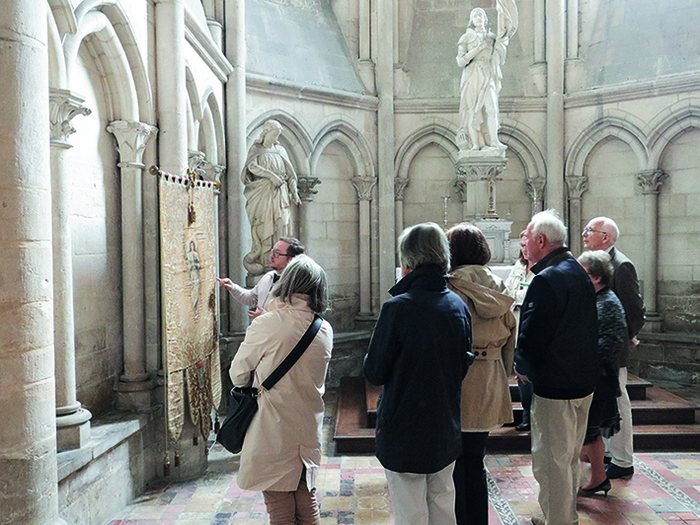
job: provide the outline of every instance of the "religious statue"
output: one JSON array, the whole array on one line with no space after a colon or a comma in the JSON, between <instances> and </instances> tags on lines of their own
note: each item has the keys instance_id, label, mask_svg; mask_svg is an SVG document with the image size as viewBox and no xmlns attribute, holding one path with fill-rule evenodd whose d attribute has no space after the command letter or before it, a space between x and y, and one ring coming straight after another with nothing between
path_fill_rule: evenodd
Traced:
<instances>
[{"instance_id":1,"label":"religious statue","mask_svg":"<svg viewBox=\"0 0 700 525\"><path fill-rule=\"evenodd\" d=\"M497 0L498 24L498 31L496 35L487 29L488 18L484 9L476 7L471 11L469 25L458 42L457 64L463 68L460 85L460 124L457 136L457 142L460 148L476 151L492 151L502 155L506 147L498 140L499 118L499 108L498 101L502 77L501 66L505 61L507 45L517 29L518 15L514 0Z\"/></svg>"},{"instance_id":2,"label":"religious statue","mask_svg":"<svg viewBox=\"0 0 700 525\"><path fill-rule=\"evenodd\" d=\"M297 188L297 176L285 149L278 141L282 128L281 124L274 120L268 120L264 124L259 138L250 148L241 177L245 187L244 192L246 199L246 210L251 227L252 239L252 249L244 258L244 265L251 275L261 275L270 264L270 254L275 243L282 237L292 235L290 209L291 203L300 204Z\"/></svg>"}]
</instances>

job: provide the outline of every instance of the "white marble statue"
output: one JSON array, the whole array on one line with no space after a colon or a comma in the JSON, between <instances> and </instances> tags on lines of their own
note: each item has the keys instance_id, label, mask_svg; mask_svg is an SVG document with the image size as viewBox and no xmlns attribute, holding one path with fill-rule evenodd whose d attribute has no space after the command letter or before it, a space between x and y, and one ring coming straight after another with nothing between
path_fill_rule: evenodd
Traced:
<instances>
[{"instance_id":1,"label":"white marble statue","mask_svg":"<svg viewBox=\"0 0 700 525\"><path fill-rule=\"evenodd\" d=\"M252 239L252 249L244 258L244 265L251 275L261 275L269 265L270 254L279 238L292 235L290 208L292 203L300 204L297 188L297 176L285 149L278 141L282 128L281 124L274 120L268 120L264 124L259 138L250 148L241 177L245 186L246 210L251 227Z\"/></svg>"},{"instance_id":2,"label":"white marble statue","mask_svg":"<svg viewBox=\"0 0 700 525\"><path fill-rule=\"evenodd\" d=\"M456 139L460 149L469 149L475 151L491 151L503 153L506 147L498 140L499 118L499 110L498 99L502 80L501 66L505 61L507 45L517 28L518 16L514 0L497 0L498 22L498 31L496 35L487 29L488 18L483 8L474 8L471 12L469 25L458 42L457 64L462 68L460 88L460 125Z\"/></svg>"}]
</instances>

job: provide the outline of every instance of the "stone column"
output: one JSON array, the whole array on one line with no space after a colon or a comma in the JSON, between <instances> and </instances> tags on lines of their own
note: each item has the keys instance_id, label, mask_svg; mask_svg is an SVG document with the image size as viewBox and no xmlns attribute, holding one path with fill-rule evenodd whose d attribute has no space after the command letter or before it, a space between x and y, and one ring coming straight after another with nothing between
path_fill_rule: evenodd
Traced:
<instances>
[{"instance_id":1,"label":"stone column","mask_svg":"<svg viewBox=\"0 0 700 525\"><path fill-rule=\"evenodd\" d=\"M58 509L53 331L53 310L51 216L47 211L51 209L48 61L47 46L47 3L33 0L7 0L0 10L0 75L3 83L3 102L0 106L0 245L2 260L0 267L0 412L3 418L0 427L0 521L13 524L40 525L60 523Z\"/></svg>"},{"instance_id":2,"label":"stone column","mask_svg":"<svg viewBox=\"0 0 700 525\"><path fill-rule=\"evenodd\" d=\"M378 188L379 256L379 275L380 303L388 298L388 291L395 282L395 240L394 223L395 219L394 208L394 180L395 176L394 161L395 146L394 133L394 73L393 30L394 0L380 1L376 7L377 24L376 69L377 94L379 99L377 116L378 122L377 131L378 171L377 184Z\"/></svg>"},{"instance_id":3,"label":"stone column","mask_svg":"<svg viewBox=\"0 0 700 525\"><path fill-rule=\"evenodd\" d=\"M222 253L222 268L234 282L240 283L245 282L246 274L242 263L246 250L244 232L249 231L249 225L245 210L245 203L240 175L247 157L246 130L246 71L245 2L238 0L225 0L226 55L235 69L226 83L227 158L228 176L224 184L227 197L227 229L228 241ZM228 331L245 330L248 324L247 315L237 302L228 298L228 294L221 294L222 302L222 330L226 327L225 320L229 320Z\"/></svg>"},{"instance_id":4,"label":"stone column","mask_svg":"<svg viewBox=\"0 0 700 525\"><path fill-rule=\"evenodd\" d=\"M130 121L114 121L106 128L116 137L120 158L119 162L121 185L122 281L123 304L124 372L115 388L119 394L117 400L118 409L145 411L151 408L151 391L156 384L146 367L145 323L144 250L142 192L142 176L143 172L142 155L148 141L156 132L156 128L147 124Z\"/></svg>"},{"instance_id":5,"label":"stone column","mask_svg":"<svg viewBox=\"0 0 700 525\"><path fill-rule=\"evenodd\" d=\"M359 204L359 230L360 268L360 310L359 317L364 317L371 316L371 276L370 243L371 239L370 228L370 203L372 199L373 191L377 181L374 177L354 177L351 181L357 192Z\"/></svg>"},{"instance_id":6,"label":"stone column","mask_svg":"<svg viewBox=\"0 0 700 525\"><path fill-rule=\"evenodd\" d=\"M322 181L319 178L313 177L298 176L297 181L297 188L301 203L299 210L299 238L302 244L308 244L309 205L313 200L313 195L317 194L318 190L314 189L316 185L321 184Z\"/></svg>"},{"instance_id":7,"label":"stone column","mask_svg":"<svg viewBox=\"0 0 700 525\"><path fill-rule=\"evenodd\" d=\"M582 219L581 200L582 195L588 188L588 176L582 176L570 175L566 177L566 182L568 191L569 213L569 246L574 254L579 255L582 249L581 228Z\"/></svg>"},{"instance_id":8,"label":"stone column","mask_svg":"<svg viewBox=\"0 0 700 525\"><path fill-rule=\"evenodd\" d=\"M669 176L661 170L655 169L653 170L645 170L637 175L638 184L642 189L644 201L644 239L645 253L643 273L644 302L647 310L646 315L645 331L658 332L662 330L663 318L658 310L657 301L657 286L659 258L658 253L658 214L659 210L658 197L662 185Z\"/></svg>"},{"instance_id":9,"label":"stone column","mask_svg":"<svg viewBox=\"0 0 700 525\"><path fill-rule=\"evenodd\" d=\"M72 247L70 218L71 214L70 199L71 175L65 165L67 152L71 147L67 138L76 131L70 122L76 115L88 115L92 112L81 104L85 99L66 90L51 88L49 96L50 110L52 217L54 328L57 446L59 452L83 447L89 438L91 413L77 401L75 359L75 340L73 292Z\"/></svg>"},{"instance_id":10,"label":"stone column","mask_svg":"<svg viewBox=\"0 0 700 525\"><path fill-rule=\"evenodd\" d=\"M564 203L564 102L563 98L564 90L564 64L566 44L565 34L566 24L565 1L560 0L545 2L546 16L547 106L547 171L546 202L547 208L555 208L560 214L565 215Z\"/></svg>"},{"instance_id":11,"label":"stone column","mask_svg":"<svg viewBox=\"0 0 700 525\"><path fill-rule=\"evenodd\" d=\"M409 179L405 178L398 178L394 178L395 218L395 233L397 238L404 228L403 204L405 188L409 185Z\"/></svg>"}]
</instances>

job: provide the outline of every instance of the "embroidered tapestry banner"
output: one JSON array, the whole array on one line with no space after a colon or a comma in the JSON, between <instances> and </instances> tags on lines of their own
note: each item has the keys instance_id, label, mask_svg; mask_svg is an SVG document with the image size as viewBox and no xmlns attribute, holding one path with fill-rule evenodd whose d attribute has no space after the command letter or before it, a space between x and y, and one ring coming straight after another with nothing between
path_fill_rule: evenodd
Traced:
<instances>
[{"instance_id":1,"label":"embroidered tapestry banner","mask_svg":"<svg viewBox=\"0 0 700 525\"><path fill-rule=\"evenodd\" d=\"M160 221L161 291L163 310L164 365L166 381L166 411L170 439L176 442L180 439L184 425L186 393L190 419L205 440L211 431L211 411L218 408L222 393L218 335L218 319L216 271L216 187L214 183L190 179L168 174L152 167L151 172L159 176Z\"/></svg>"}]
</instances>

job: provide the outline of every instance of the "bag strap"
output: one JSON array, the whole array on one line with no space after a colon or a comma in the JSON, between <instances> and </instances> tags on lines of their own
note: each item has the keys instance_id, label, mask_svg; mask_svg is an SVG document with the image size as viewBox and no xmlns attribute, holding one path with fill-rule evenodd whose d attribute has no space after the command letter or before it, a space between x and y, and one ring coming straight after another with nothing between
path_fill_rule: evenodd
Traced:
<instances>
[{"instance_id":1,"label":"bag strap","mask_svg":"<svg viewBox=\"0 0 700 525\"><path fill-rule=\"evenodd\" d=\"M323 320L318 314L314 314L314 319L309 327L293 349L284 360L270 375L262 384L263 390L269 390L286 374L302 355L315 337L319 330Z\"/></svg>"}]
</instances>

